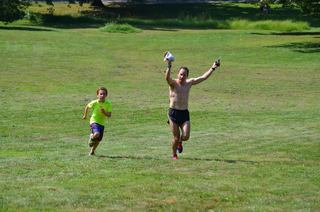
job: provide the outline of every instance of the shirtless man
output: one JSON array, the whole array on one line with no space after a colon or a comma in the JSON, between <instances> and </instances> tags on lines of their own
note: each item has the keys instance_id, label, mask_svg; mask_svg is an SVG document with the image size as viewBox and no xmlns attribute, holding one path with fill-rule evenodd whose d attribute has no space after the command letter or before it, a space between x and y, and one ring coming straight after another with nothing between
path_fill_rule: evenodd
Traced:
<instances>
[{"instance_id":1,"label":"shirtless man","mask_svg":"<svg viewBox=\"0 0 320 212\"><path fill-rule=\"evenodd\" d=\"M220 65L220 60L215 61L208 71L205 72L202 76L195 78L188 78L189 72L188 67L181 67L178 72L177 79L171 79L171 61L166 60L168 66L166 70L165 78L169 86L169 98L170 102L168 115L169 121L170 126L173 134L172 148L173 156L172 160L177 160L177 150L180 154L183 150L182 142L188 140L190 136L190 120L188 108L188 104L189 92L192 86L200 83L208 78ZM181 133L179 132L181 128Z\"/></svg>"}]
</instances>

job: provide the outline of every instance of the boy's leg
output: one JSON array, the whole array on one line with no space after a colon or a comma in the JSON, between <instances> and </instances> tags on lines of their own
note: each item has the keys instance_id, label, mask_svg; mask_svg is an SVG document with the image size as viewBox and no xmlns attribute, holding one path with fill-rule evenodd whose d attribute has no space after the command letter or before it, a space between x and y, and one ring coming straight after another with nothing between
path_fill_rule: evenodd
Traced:
<instances>
[{"instance_id":1,"label":"boy's leg","mask_svg":"<svg viewBox=\"0 0 320 212\"><path fill-rule=\"evenodd\" d=\"M89 143L89 147L93 147L94 144L99 140L100 134L97 132L93 133L91 133L90 136Z\"/></svg>"},{"instance_id":2,"label":"boy's leg","mask_svg":"<svg viewBox=\"0 0 320 212\"><path fill-rule=\"evenodd\" d=\"M99 132L95 132L92 136L92 140L98 140L100 137L100 133Z\"/></svg>"},{"instance_id":3,"label":"boy's leg","mask_svg":"<svg viewBox=\"0 0 320 212\"><path fill-rule=\"evenodd\" d=\"M91 141L89 142L89 146L91 147L89 155L94 155L96 149L103 137L104 131L104 126L100 125L96 123L93 123L89 126L91 126L92 132Z\"/></svg>"},{"instance_id":4,"label":"boy's leg","mask_svg":"<svg viewBox=\"0 0 320 212\"><path fill-rule=\"evenodd\" d=\"M90 133L89 138L88 144L90 148L91 147L93 146L93 140L92 139L93 133Z\"/></svg>"},{"instance_id":5,"label":"boy's leg","mask_svg":"<svg viewBox=\"0 0 320 212\"><path fill-rule=\"evenodd\" d=\"M98 141L94 142L93 146L91 148L89 155L94 155L95 153L95 151L100 142L101 141Z\"/></svg>"},{"instance_id":6,"label":"boy's leg","mask_svg":"<svg viewBox=\"0 0 320 212\"><path fill-rule=\"evenodd\" d=\"M93 133L91 137L91 141L89 145L91 148L89 155L94 155L96 149L100 142L102 138L101 136L102 134L98 132L94 132L96 133Z\"/></svg>"}]
</instances>

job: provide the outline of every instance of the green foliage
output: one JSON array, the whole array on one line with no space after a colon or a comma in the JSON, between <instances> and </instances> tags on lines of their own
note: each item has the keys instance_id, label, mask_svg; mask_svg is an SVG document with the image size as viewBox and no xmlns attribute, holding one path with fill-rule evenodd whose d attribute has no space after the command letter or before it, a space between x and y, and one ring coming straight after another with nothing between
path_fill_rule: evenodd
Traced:
<instances>
[{"instance_id":1,"label":"green foliage","mask_svg":"<svg viewBox=\"0 0 320 212\"><path fill-rule=\"evenodd\" d=\"M280 4L284 7L288 7L292 6L294 0L277 0L279 1L275 1Z\"/></svg>"},{"instance_id":2,"label":"green foliage","mask_svg":"<svg viewBox=\"0 0 320 212\"><path fill-rule=\"evenodd\" d=\"M120 24L114 23L111 23L107 24L103 27L99 29L104 32L117 33L135 33L142 32L142 30L132 26L128 24Z\"/></svg>"},{"instance_id":3,"label":"green foliage","mask_svg":"<svg viewBox=\"0 0 320 212\"><path fill-rule=\"evenodd\" d=\"M25 8L30 5L30 0L1 0L0 3L0 21L7 22L12 22L16 20L21 19L25 14Z\"/></svg>"},{"instance_id":4,"label":"green foliage","mask_svg":"<svg viewBox=\"0 0 320 212\"><path fill-rule=\"evenodd\" d=\"M307 14L320 15L320 1L318 0L278 0L280 1L275 1L283 5L283 7L296 6L298 6L303 12ZM273 1L267 0L263 0L266 1L271 2Z\"/></svg>"},{"instance_id":5,"label":"green foliage","mask_svg":"<svg viewBox=\"0 0 320 212\"><path fill-rule=\"evenodd\" d=\"M90 2L91 5L97 7L102 7L104 6L101 0L67 0L69 4L73 4L77 2L82 6L85 2ZM53 0L46 0L46 3L50 5L53 5Z\"/></svg>"},{"instance_id":6,"label":"green foliage","mask_svg":"<svg viewBox=\"0 0 320 212\"><path fill-rule=\"evenodd\" d=\"M320 15L320 1L318 0L295 0L294 2L305 12L311 14L315 14Z\"/></svg>"}]
</instances>

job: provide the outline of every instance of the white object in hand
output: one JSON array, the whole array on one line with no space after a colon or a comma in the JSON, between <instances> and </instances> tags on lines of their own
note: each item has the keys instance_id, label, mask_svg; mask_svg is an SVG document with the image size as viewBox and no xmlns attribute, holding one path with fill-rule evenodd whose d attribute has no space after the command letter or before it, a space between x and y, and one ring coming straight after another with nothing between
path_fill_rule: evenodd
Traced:
<instances>
[{"instance_id":1,"label":"white object in hand","mask_svg":"<svg viewBox=\"0 0 320 212\"><path fill-rule=\"evenodd\" d=\"M173 62L175 59L173 55L169 52L166 52L164 57L164 61L168 60L169 61Z\"/></svg>"}]
</instances>

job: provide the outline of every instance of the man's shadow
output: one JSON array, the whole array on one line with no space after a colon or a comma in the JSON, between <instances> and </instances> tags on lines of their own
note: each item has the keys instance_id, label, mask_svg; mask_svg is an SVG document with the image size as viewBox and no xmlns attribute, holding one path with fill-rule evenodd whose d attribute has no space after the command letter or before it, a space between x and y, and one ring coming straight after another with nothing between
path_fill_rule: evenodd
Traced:
<instances>
[{"instance_id":1,"label":"man's shadow","mask_svg":"<svg viewBox=\"0 0 320 212\"><path fill-rule=\"evenodd\" d=\"M258 161L242 160L225 159L209 158L204 158L188 157L184 157L181 160L201 161L212 161L228 163L234 164L235 163L246 163L255 164L259 163ZM116 159L121 159L140 160L168 160L168 158L162 158L146 156L136 156L112 155L107 155L109 156L103 155L97 155L95 156L99 158Z\"/></svg>"}]
</instances>

